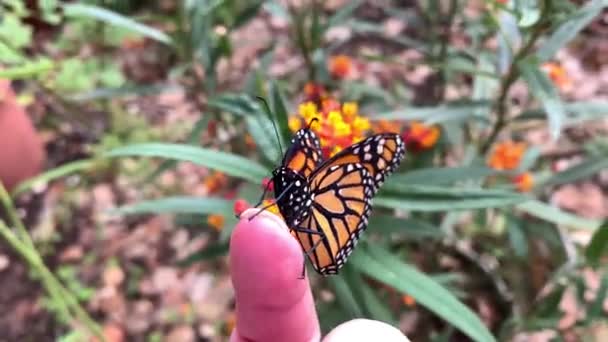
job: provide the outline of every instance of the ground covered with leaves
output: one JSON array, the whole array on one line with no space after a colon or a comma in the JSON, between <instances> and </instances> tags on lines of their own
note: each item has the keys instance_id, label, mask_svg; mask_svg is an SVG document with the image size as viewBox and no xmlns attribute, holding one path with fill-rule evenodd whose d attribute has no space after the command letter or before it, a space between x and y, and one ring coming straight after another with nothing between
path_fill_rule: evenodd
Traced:
<instances>
[{"instance_id":1,"label":"ground covered with leaves","mask_svg":"<svg viewBox=\"0 0 608 342\"><path fill-rule=\"evenodd\" d=\"M324 332L353 316L388 320L414 340L486 340L473 323L440 312L443 302L433 302L433 294L417 290L416 284L438 283L463 310L471 310L498 341L601 340L607 335L608 276L602 266L608 213L608 13L601 1L507 1L309 2L170 1L148 3L137 1L92 1L71 4L7 1L0 27L0 78L11 79L17 103L28 111L46 147L46 174L12 188L11 196L42 260L87 311L109 341L225 341L235 325L234 300L227 262L228 239L234 223L233 202L255 203L281 152L268 115L254 96L262 95L269 101L282 141L313 119L326 158L372 133L400 133L407 145L406 163L378 197L361 253L387 252L386 270L402 276L414 266L414 278L391 284L366 271L362 256L334 280L311 276ZM0 243L0 341L84 340L83 325L60 314L53 298L11 244Z\"/></svg>"}]
</instances>

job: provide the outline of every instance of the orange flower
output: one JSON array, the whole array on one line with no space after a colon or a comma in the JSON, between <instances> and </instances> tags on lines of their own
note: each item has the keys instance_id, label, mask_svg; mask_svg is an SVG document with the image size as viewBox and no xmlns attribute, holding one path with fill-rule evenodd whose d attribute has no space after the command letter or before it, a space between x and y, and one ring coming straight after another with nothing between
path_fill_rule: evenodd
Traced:
<instances>
[{"instance_id":1,"label":"orange flower","mask_svg":"<svg viewBox=\"0 0 608 342\"><path fill-rule=\"evenodd\" d=\"M264 189L268 189L268 191L273 191L274 189L274 184L272 180L273 179L267 178L269 177L264 177L262 181L262 188Z\"/></svg>"},{"instance_id":2,"label":"orange flower","mask_svg":"<svg viewBox=\"0 0 608 342\"><path fill-rule=\"evenodd\" d=\"M262 207L270 206L266 209L270 212L278 216L282 217L281 213L280 213L279 209L274 200L266 199L265 199L262 204Z\"/></svg>"},{"instance_id":3,"label":"orange flower","mask_svg":"<svg viewBox=\"0 0 608 342\"><path fill-rule=\"evenodd\" d=\"M221 231L223 228L225 221L225 217L219 214L211 214L207 216L207 224L213 228L217 231Z\"/></svg>"},{"instance_id":4,"label":"orange flower","mask_svg":"<svg viewBox=\"0 0 608 342\"><path fill-rule=\"evenodd\" d=\"M239 217L243 212L251 207L249 203L246 200L242 199L237 199L234 203L233 209L236 216Z\"/></svg>"},{"instance_id":5,"label":"orange flower","mask_svg":"<svg viewBox=\"0 0 608 342\"><path fill-rule=\"evenodd\" d=\"M225 174L221 172L214 172L204 180L204 184L207 189L208 193L214 193L216 192L227 185L228 180Z\"/></svg>"},{"instance_id":6,"label":"orange flower","mask_svg":"<svg viewBox=\"0 0 608 342\"><path fill-rule=\"evenodd\" d=\"M414 121L410 123L410 124L407 130L403 133L403 137L406 144L409 149L413 151L418 151L425 150L431 148L435 145L438 140L440 135L440 129L436 126L428 126L423 124L419 122Z\"/></svg>"},{"instance_id":7,"label":"orange flower","mask_svg":"<svg viewBox=\"0 0 608 342\"><path fill-rule=\"evenodd\" d=\"M314 119L318 120L310 127L312 131L316 133L320 140L324 157L329 157L349 146L363 139L366 133L370 128L370 123L368 119L359 115L357 103L349 102L342 104L334 99L328 98L323 100L320 106L311 101L300 104L298 115L289 120L291 129L307 125Z\"/></svg>"},{"instance_id":8,"label":"orange flower","mask_svg":"<svg viewBox=\"0 0 608 342\"><path fill-rule=\"evenodd\" d=\"M488 160L488 166L494 169L499 170L511 170L516 169L519 165L524 154L526 150L526 145L523 143L519 143L511 141L506 141L497 144Z\"/></svg>"},{"instance_id":9,"label":"orange flower","mask_svg":"<svg viewBox=\"0 0 608 342\"><path fill-rule=\"evenodd\" d=\"M402 129L401 125L396 121L389 120L383 119L379 119L381 120L374 121L372 124L372 130L374 134L387 133L391 133L400 134Z\"/></svg>"},{"instance_id":10,"label":"orange flower","mask_svg":"<svg viewBox=\"0 0 608 342\"><path fill-rule=\"evenodd\" d=\"M245 136L245 143L247 147L251 149L255 149L256 145L256 144L252 136L248 133Z\"/></svg>"},{"instance_id":11,"label":"orange flower","mask_svg":"<svg viewBox=\"0 0 608 342\"><path fill-rule=\"evenodd\" d=\"M230 312L226 318L224 328L224 332L226 336L230 336L232 333L236 324L236 315L234 312Z\"/></svg>"},{"instance_id":12,"label":"orange flower","mask_svg":"<svg viewBox=\"0 0 608 342\"><path fill-rule=\"evenodd\" d=\"M572 80L568 75L566 71L560 64L553 62L548 62L543 64L542 69L546 72L548 76L557 87L562 90L567 90L572 87Z\"/></svg>"},{"instance_id":13,"label":"orange flower","mask_svg":"<svg viewBox=\"0 0 608 342\"><path fill-rule=\"evenodd\" d=\"M313 102L319 106L323 101L329 97L328 93L322 85L317 84L313 82L307 82L304 87L305 101L309 101Z\"/></svg>"},{"instance_id":14,"label":"orange flower","mask_svg":"<svg viewBox=\"0 0 608 342\"><path fill-rule=\"evenodd\" d=\"M411 307L415 306L416 302L414 298L409 295L403 295L401 299L402 299L402 303L406 306Z\"/></svg>"},{"instance_id":15,"label":"orange flower","mask_svg":"<svg viewBox=\"0 0 608 342\"><path fill-rule=\"evenodd\" d=\"M345 55L332 56L329 62L329 70L331 75L336 78L344 78L349 75L352 67L352 62L351 58Z\"/></svg>"},{"instance_id":16,"label":"orange flower","mask_svg":"<svg viewBox=\"0 0 608 342\"><path fill-rule=\"evenodd\" d=\"M533 188L534 184L534 179L531 173L527 172L515 176L512 180L513 183L519 192L526 192L531 190Z\"/></svg>"}]
</instances>

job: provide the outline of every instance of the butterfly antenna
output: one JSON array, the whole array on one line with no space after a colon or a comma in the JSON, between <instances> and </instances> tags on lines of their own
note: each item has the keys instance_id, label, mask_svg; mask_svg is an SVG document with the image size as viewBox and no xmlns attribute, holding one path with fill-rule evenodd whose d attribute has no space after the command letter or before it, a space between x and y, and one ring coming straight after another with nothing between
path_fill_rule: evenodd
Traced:
<instances>
[{"instance_id":1,"label":"butterfly antenna","mask_svg":"<svg viewBox=\"0 0 608 342\"><path fill-rule=\"evenodd\" d=\"M309 122L307 126L307 130L308 128L309 130L314 122L318 122L320 120L317 118L312 118Z\"/></svg>"},{"instance_id":2,"label":"butterfly antenna","mask_svg":"<svg viewBox=\"0 0 608 342\"><path fill-rule=\"evenodd\" d=\"M270 107L266 99L260 96L256 96L256 99L260 101L264 105L266 113L272 124L274 129L275 135L279 144L280 152L281 157L283 154L281 139L278 132Z\"/></svg>"}]
</instances>

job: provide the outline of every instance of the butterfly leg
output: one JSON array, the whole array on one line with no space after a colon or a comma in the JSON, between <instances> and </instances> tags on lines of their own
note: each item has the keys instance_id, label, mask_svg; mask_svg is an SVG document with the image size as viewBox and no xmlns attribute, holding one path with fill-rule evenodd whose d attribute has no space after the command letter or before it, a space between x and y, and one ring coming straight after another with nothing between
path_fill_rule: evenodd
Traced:
<instances>
[{"instance_id":1,"label":"butterfly leg","mask_svg":"<svg viewBox=\"0 0 608 342\"><path fill-rule=\"evenodd\" d=\"M306 258L310 256L316 249L326 238L325 234L323 232L302 228L293 228L294 231L303 233L319 235L320 237L309 250L304 252L303 255L303 261L301 274L299 278L300 279L304 279L305 273Z\"/></svg>"},{"instance_id":2,"label":"butterfly leg","mask_svg":"<svg viewBox=\"0 0 608 342\"><path fill-rule=\"evenodd\" d=\"M267 205L261 208L260 209L260 210L250 217L249 218L250 221L262 212L269 208L270 207L276 204L276 202L280 200L283 196L285 196L292 187L293 185L294 187L294 183L290 184L277 196L273 202L273 203Z\"/></svg>"},{"instance_id":3,"label":"butterfly leg","mask_svg":"<svg viewBox=\"0 0 608 342\"><path fill-rule=\"evenodd\" d=\"M269 189L271 183L269 181L264 188L264 190L260 198L257 203L254 207L257 207L261 205L262 204L265 197ZM239 218L238 215L237 218Z\"/></svg>"}]
</instances>

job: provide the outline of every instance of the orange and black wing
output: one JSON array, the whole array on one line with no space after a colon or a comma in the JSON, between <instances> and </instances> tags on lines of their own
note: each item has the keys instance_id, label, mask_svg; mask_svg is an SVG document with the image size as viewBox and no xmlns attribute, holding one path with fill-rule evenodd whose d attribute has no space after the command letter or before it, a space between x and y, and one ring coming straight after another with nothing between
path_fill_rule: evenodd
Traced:
<instances>
[{"instance_id":1,"label":"orange and black wing","mask_svg":"<svg viewBox=\"0 0 608 342\"><path fill-rule=\"evenodd\" d=\"M290 147L284 156L282 163L282 167L290 169L303 176L307 179L322 162L322 156L319 139L314 132L308 128L304 128L297 131L291 142L291 146Z\"/></svg>"},{"instance_id":2,"label":"orange and black wing","mask_svg":"<svg viewBox=\"0 0 608 342\"><path fill-rule=\"evenodd\" d=\"M400 136L395 134L380 134L368 138L343 150L325 162L312 173L309 180L312 203L309 211L302 223L293 228L294 234L311 261L316 271L323 275L336 274L343 265L355 246L361 233L366 229L371 209L371 200L388 175L398 167L405 154L405 146Z\"/></svg>"},{"instance_id":3,"label":"orange and black wing","mask_svg":"<svg viewBox=\"0 0 608 342\"><path fill-rule=\"evenodd\" d=\"M293 233L300 243L318 273L323 275L336 274L343 265L357 243L360 233L366 228L371 208L371 199L374 189L374 183L373 179L365 167L359 163L326 166L320 172L315 172L315 176L311 181L311 191L314 195L310 210L302 223L293 229Z\"/></svg>"},{"instance_id":4,"label":"orange and black wing","mask_svg":"<svg viewBox=\"0 0 608 342\"><path fill-rule=\"evenodd\" d=\"M376 189L383 183L387 176L399 166L405 155L405 144L402 138L398 134L388 133L373 135L341 151L325 162L328 165L338 165L352 163L360 163L368 170L369 174L373 177Z\"/></svg>"}]
</instances>

